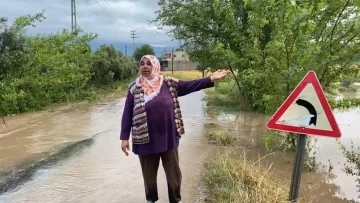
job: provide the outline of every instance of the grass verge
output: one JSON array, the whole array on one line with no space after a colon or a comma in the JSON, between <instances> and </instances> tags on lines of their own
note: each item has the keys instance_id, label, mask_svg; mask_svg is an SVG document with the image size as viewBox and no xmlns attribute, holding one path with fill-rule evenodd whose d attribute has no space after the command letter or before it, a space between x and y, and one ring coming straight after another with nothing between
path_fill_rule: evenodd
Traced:
<instances>
[{"instance_id":1,"label":"grass verge","mask_svg":"<svg viewBox=\"0 0 360 203\"><path fill-rule=\"evenodd\" d=\"M218 155L206 164L202 176L202 185L204 186L206 198L205 202L210 203L282 203L287 202L288 194L289 190L287 186L288 182L282 181L278 176L273 173L272 164L268 164L263 158L257 159L251 159L239 150L239 146L240 139L236 137L233 128L210 122L205 124L205 136L211 144L222 146L223 153ZM241 105L239 101L238 91L231 80L217 83L216 88L206 90L207 96L207 111L215 114L219 113L219 110L226 111L237 111L241 109Z\"/></svg>"},{"instance_id":2,"label":"grass verge","mask_svg":"<svg viewBox=\"0 0 360 203\"><path fill-rule=\"evenodd\" d=\"M208 163L207 163L202 176L204 187L205 185L206 202L211 203L282 203L287 201L288 189L282 186L287 185L282 182L274 175L272 173L271 169L272 165L261 165L261 159L255 160L248 160L245 154L236 153L235 147L238 140L235 136L232 129L223 127L215 123L207 123L205 126L205 136L209 141L210 143L222 146L225 146L224 153L217 156Z\"/></svg>"},{"instance_id":3,"label":"grass verge","mask_svg":"<svg viewBox=\"0 0 360 203\"><path fill-rule=\"evenodd\" d=\"M95 90L98 94L96 95L98 95L97 99L100 98L111 96L114 94L118 95L117 96L126 94L128 90L128 84L134 80L135 80L136 76L133 76L132 78L120 81L115 82L110 85L105 86L98 88L100 87L95 88Z\"/></svg>"},{"instance_id":4,"label":"grass verge","mask_svg":"<svg viewBox=\"0 0 360 203\"><path fill-rule=\"evenodd\" d=\"M168 76L169 76L180 79L185 80L191 80L198 79L202 78L202 72L201 72L197 70L190 70L186 71L173 71L173 74L172 71L163 71L162 74Z\"/></svg>"},{"instance_id":5,"label":"grass verge","mask_svg":"<svg viewBox=\"0 0 360 203\"><path fill-rule=\"evenodd\" d=\"M205 137L208 139L209 143L218 145L223 146L234 146L237 140L236 138L230 129L226 129L220 130L219 129L220 126L214 123L209 123L205 124Z\"/></svg>"},{"instance_id":6,"label":"grass verge","mask_svg":"<svg viewBox=\"0 0 360 203\"><path fill-rule=\"evenodd\" d=\"M231 111L238 111L242 109L241 97L240 96L239 91L233 79L225 79L225 80L218 82L216 82L215 87L216 88L210 88L205 90L207 103L208 108L206 109L209 111L216 110L214 111L221 110L226 112Z\"/></svg>"},{"instance_id":7,"label":"grass verge","mask_svg":"<svg viewBox=\"0 0 360 203\"><path fill-rule=\"evenodd\" d=\"M244 155L240 156L235 155L229 152L227 152L220 155L206 165L204 174L203 175L203 179L207 192L206 191L207 197L206 202L213 203L221 202L222 203L284 203L287 199L288 190L282 185L285 185L271 174L271 165L266 167L260 165L261 159L253 161L248 161Z\"/></svg>"}]
</instances>

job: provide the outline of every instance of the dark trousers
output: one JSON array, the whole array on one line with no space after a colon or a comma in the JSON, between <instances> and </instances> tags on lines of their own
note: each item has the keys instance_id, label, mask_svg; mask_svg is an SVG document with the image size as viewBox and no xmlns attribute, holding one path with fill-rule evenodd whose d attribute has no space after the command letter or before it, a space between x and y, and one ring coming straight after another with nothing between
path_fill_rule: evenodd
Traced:
<instances>
[{"instance_id":1,"label":"dark trousers","mask_svg":"<svg viewBox=\"0 0 360 203\"><path fill-rule=\"evenodd\" d=\"M146 198L149 201L154 201L154 202L158 200L157 180L157 176L160 160L161 157L162 164L165 171L167 181L169 201L171 203L177 203L181 201L181 194L180 196L182 174L179 165L179 159L178 152L177 148L169 150L164 152L142 156L139 156L141 166L143 175L145 188Z\"/></svg>"}]
</instances>

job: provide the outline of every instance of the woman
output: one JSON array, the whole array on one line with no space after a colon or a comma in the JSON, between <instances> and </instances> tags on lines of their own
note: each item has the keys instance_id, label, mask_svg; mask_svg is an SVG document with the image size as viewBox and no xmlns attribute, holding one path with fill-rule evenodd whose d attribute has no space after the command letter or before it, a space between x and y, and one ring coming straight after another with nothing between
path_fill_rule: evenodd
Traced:
<instances>
[{"instance_id":1,"label":"woman","mask_svg":"<svg viewBox=\"0 0 360 203\"><path fill-rule=\"evenodd\" d=\"M160 62L154 55L144 55L140 62L140 71L141 75L133 82L129 85L129 89L126 100L122 118L120 139L122 140L121 146L124 153L128 156L130 131L132 135L132 151L139 156L144 181L146 198L148 203L155 202L158 200L157 182L157 175L160 159L161 159L166 175L168 186L169 203L177 203L181 201L181 196L180 194L182 177L179 165L178 147L181 136L185 132L178 97L183 96L202 89L209 88L214 86L214 81L224 77L230 72L226 71L220 71L215 72L209 77L191 81L184 81L166 76L160 75Z\"/></svg>"}]
</instances>

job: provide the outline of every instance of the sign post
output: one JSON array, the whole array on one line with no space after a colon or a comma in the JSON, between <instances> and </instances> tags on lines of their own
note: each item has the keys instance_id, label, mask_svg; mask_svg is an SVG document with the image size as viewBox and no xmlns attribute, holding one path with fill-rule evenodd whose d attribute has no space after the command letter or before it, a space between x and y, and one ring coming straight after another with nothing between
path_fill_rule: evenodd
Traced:
<instances>
[{"instance_id":1,"label":"sign post","mask_svg":"<svg viewBox=\"0 0 360 203\"><path fill-rule=\"evenodd\" d=\"M303 134L299 134L297 145L295 160L292 175L290 187L289 201L293 202L297 200L299 196L300 183L301 177L301 170L303 166L306 152L306 147L307 135Z\"/></svg>"},{"instance_id":2,"label":"sign post","mask_svg":"<svg viewBox=\"0 0 360 203\"><path fill-rule=\"evenodd\" d=\"M292 202L297 202L299 194L301 175L306 152L306 145L307 135L313 135L337 138L341 137L341 133L320 83L315 72L313 71L309 71L268 122L267 124L267 128L273 130L296 133L298 134L298 138L296 154L290 188L289 201Z\"/></svg>"}]
</instances>

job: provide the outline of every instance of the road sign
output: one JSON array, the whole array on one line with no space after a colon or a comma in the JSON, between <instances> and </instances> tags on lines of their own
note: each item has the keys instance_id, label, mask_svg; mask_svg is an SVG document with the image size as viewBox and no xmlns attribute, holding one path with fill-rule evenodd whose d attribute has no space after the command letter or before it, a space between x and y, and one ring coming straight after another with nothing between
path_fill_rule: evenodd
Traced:
<instances>
[{"instance_id":1,"label":"road sign","mask_svg":"<svg viewBox=\"0 0 360 203\"><path fill-rule=\"evenodd\" d=\"M320 83L315 72L310 70L272 117L267 124L267 128L274 130L303 134L324 136L333 137L341 137L341 133L333 114L330 106L326 98Z\"/></svg>"}]
</instances>

